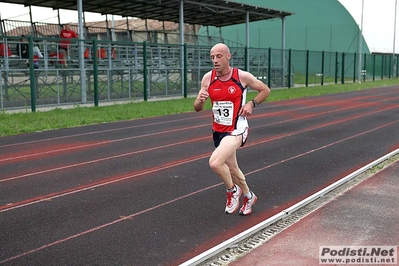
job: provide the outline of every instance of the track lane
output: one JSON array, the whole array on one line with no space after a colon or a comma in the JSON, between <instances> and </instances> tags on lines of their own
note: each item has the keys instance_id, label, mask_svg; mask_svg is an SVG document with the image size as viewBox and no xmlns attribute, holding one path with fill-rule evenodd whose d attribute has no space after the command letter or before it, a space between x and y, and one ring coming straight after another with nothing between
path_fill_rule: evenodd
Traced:
<instances>
[{"instance_id":1,"label":"track lane","mask_svg":"<svg viewBox=\"0 0 399 266\"><path fill-rule=\"evenodd\" d=\"M59 244L59 242L55 242L57 243L53 243L55 244ZM46 244L45 247L42 248L44 248L48 247ZM69 240L69 239L70 238L66 239ZM248 174L250 174L249 172ZM278 211L280 211L279 209ZM103 228L102 226L101 228ZM297 189L297 188L296 187L296 189ZM168 219L169 219L169 218L168 217ZM89 232L88 231L88 233L89 233Z\"/></svg>"},{"instance_id":2,"label":"track lane","mask_svg":"<svg viewBox=\"0 0 399 266\"><path fill-rule=\"evenodd\" d=\"M81 163L72 164L63 167L31 173L30 176L37 175L43 175L43 181L46 182L50 179L54 171L65 170L69 168L75 168L70 171L70 175L77 175L84 170L77 169L82 166L87 168L87 164L103 163L103 159L99 159L97 160L88 161ZM152 151L160 149L161 150L176 145L180 145L201 140L204 144L208 137L204 137L199 139L190 140L186 142L179 142L171 144L167 146L162 146L151 149L147 149L140 151L130 152L126 154L120 154L116 156L107 157L105 160L115 160L120 163L120 159L125 156L136 155L143 156L139 165L145 164L146 159L141 153ZM282 134L275 136L274 135L272 140L289 136L301 133L305 131L310 131L315 129L313 128L297 129L301 127L301 125L297 123L302 123L304 119L298 120L300 121L295 120L295 124L290 125L291 128L287 134ZM319 123L317 128L342 123L346 121L351 121L372 114L376 114L385 110L377 110L375 111L361 114L343 119L343 118L325 124ZM67 192L63 191L57 194L43 195L34 198L30 200L26 200L19 203L9 204L8 207L23 204L24 206L28 202L37 202L43 199L54 197L56 195L68 193L71 191L67 189ZM122 176L113 178L115 180L119 178L124 179L128 176L139 176L143 173L153 171L153 169L142 169L144 170L133 172L127 172L119 175ZM110 182L106 178L105 181L93 182L93 177L89 180L93 183L83 186L79 186L77 190L83 189L84 187L88 188L97 186L101 183L106 183ZM127 171L131 171L129 165L122 161L122 165L118 166L110 163L119 169L123 166L128 166ZM5 179L2 181L9 181L15 179L28 177L28 175L22 175L22 176ZM162 154L162 151L158 151L159 157L163 158L167 157ZM156 165L164 165L166 162L157 161ZM261 140L256 143L262 143L266 141L272 141L268 139ZM19 190L26 191L27 187L19 187ZM4 206L0 206L0 210L8 208ZM204 153L203 157L209 156L209 153ZM7 191L8 189L6 185L2 188ZM109 167L106 165L104 170L100 172L105 171ZM95 171L95 169L90 169L85 171ZM167 151L167 153L176 153L172 151ZM81 182L80 177L76 182ZM185 162L190 162L190 160L185 160ZM47 174L51 175L47 178L46 178ZM106 177L100 177L101 180ZM314 122L315 122L314 117L312 117ZM394 108L394 106L387 108ZM96 168L99 166L93 166ZM160 169L164 169L162 166ZM34 181L40 183L40 181ZM15 186L14 182L12 185Z\"/></svg>"},{"instance_id":3,"label":"track lane","mask_svg":"<svg viewBox=\"0 0 399 266\"><path fill-rule=\"evenodd\" d=\"M169 128L173 123L187 126L187 121L192 121L198 125L196 119L200 119L209 126L209 111L205 111L197 115L188 114L172 115L159 118L159 117L103 124L51 131L42 132L30 134L25 134L0 138L0 147L4 152L4 148L24 145L25 149L31 144L39 143L40 146L42 142L56 141L57 144L64 139L69 139L66 143L71 144L71 139L75 140L80 137L87 137L92 138L91 136L96 135L95 138L98 139L97 134L104 135L108 138L113 134L106 134L114 132L120 133L125 130L130 131L145 128L146 132L153 125L158 131L162 125L167 125ZM272 103L268 103L268 105L261 105L256 110L262 110L266 113L264 109L272 110L275 114L282 115L277 111L281 109L286 112L296 111L300 109L304 109L313 108L322 105L335 105L341 102L356 101L363 99L369 99L374 103L376 97L390 96L389 99L396 99L396 92L390 91L382 93L374 89L372 94L367 89L365 94L360 91L355 92L357 95L348 99L345 95L350 95L351 92L344 94L340 94L330 95L327 100L315 97L300 99L295 99L284 102ZM265 114L256 114L251 116L251 121L257 117L265 115ZM129 137L131 137L131 132L129 132ZM379 92L378 94L373 92ZM119 134L115 136L121 136ZM287 109L287 107L292 107Z\"/></svg>"},{"instance_id":4,"label":"track lane","mask_svg":"<svg viewBox=\"0 0 399 266\"><path fill-rule=\"evenodd\" d=\"M168 130L170 131L158 132L150 134L145 134L131 137L123 138L116 139L111 141L109 140L102 142L91 144L85 144L62 148L57 150L57 148L51 150L51 147L55 147L50 144L46 149L48 150L44 153L48 156L55 155L51 153L74 152L76 148L77 149L86 152L86 148L112 144L113 146L117 142L121 141L122 142L132 140L136 138L154 137L161 133L163 138L169 135L166 133L172 133L171 137L175 138L174 134L177 130ZM3 161L7 161L17 162L23 158L25 163L28 157L37 157L43 159L39 156L44 154L42 152L36 153L28 151L26 155L21 156L17 157L12 157L12 155L5 152L3 156L4 157ZM358 108L358 105L353 106L342 108L339 110L330 110L323 112L319 112L316 114L309 114L309 116L320 116L325 114L331 112L336 116L335 112L342 112L342 110L347 109ZM180 129L182 130L190 130L197 129L205 125L199 125L201 126L187 127ZM302 119L307 118L302 115L296 110L296 114L294 119ZM27 165L25 164L19 165L15 165L9 164L14 169L21 169L22 165ZM145 146L149 144L145 141L141 142L134 142L133 145L142 144ZM130 145L124 143L123 146L127 146L130 150ZM281 123L290 121L288 119L283 121L278 121ZM71 157L81 158L81 156L74 156L70 156ZM202 135L205 139L208 134ZM271 115L274 116L273 112ZM4 176L1 178L5 179ZM267 125L272 125L271 123ZM8 173L12 171L7 171ZM1 164L1 158L0 161Z\"/></svg>"},{"instance_id":5,"label":"track lane","mask_svg":"<svg viewBox=\"0 0 399 266\"><path fill-rule=\"evenodd\" d=\"M278 123L279 117L275 116L274 125L264 125L265 116L250 120L251 128L250 140L244 148L239 151L239 159L251 185L266 201L260 201L254 216L246 217L220 214L224 200L223 187L218 180L207 168L207 156L194 162L171 167L140 179L129 179L65 197L58 198L14 210L0 214L9 224L19 216L35 218L27 221L22 228L34 228L38 235L32 235L25 248L33 250L39 247L38 243L48 244L50 238L55 242L63 237L71 236L73 232L79 233L81 228L94 228L115 220L115 216L127 216L141 211L148 203L148 209L158 205L152 203L153 191L162 191L162 197L158 203L166 202L208 187L200 193L169 204L136 217L132 220L126 219L123 227L113 226L62 243L33 252L12 260L14 263L26 261L39 261L46 258L50 265L57 262L57 256L82 265L94 258L100 259L99 250L105 253L100 256L110 262L119 260L110 254L121 256L119 262L133 262L144 265L174 265L176 257L180 261L205 249L211 244L233 235L239 230L250 227L250 224L264 218L263 213L270 215L281 207L296 201L300 197L353 168L372 157L397 145L397 140L388 135L399 128L394 120L389 121L397 111L397 107L393 106L388 107L382 102L384 110L375 105L368 116L361 116L357 110L355 115L359 125L354 125L358 133L369 120L368 129L373 128L373 120L379 121L379 125L374 130L318 150L313 147L310 151L305 148L312 144L325 145L334 138L338 140L350 136L354 129L349 127L353 121L335 117L331 123L309 117L305 120L298 120L291 125L284 123ZM170 159L174 160L186 154L185 149L202 149L211 151L210 145L204 148L203 142L196 145L189 145L176 150L175 154L170 153ZM386 136L384 143L372 141L369 152L353 158L341 153L346 150L351 156L363 150L364 143L376 139L379 135ZM309 173L316 174L322 170L328 176L316 181L309 180ZM52 220L54 232L46 227L49 223L43 215L47 209L55 212L47 219ZM285 131L286 137L276 136L273 141L266 140L265 135L272 136L269 132ZM91 216L82 211L70 216L62 217L61 213L76 212L76 210L88 210ZM298 175L298 165L302 166L310 172L306 175ZM255 172L271 162L276 159L275 165ZM357 143L358 150L349 149L351 142ZM165 247L165 239L177 239ZM71 220L75 221L64 229L58 225L68 224ZM206 205L192 211L192 205L197 206L201 204ZM193 242L196 247L181 250ZM75 250L65 255L58 253L66 250ZM18 237L9 246L18 246ZM345 130L333 129L340 123ZM289 179L287 187L287 179L289 175L295 176L295 180ZM149 231L143 230L146 224L151 225ZM300 102L287 100L283 105L291 107L287 102ZM389 100L394 104L398 101L393 97ZM333 162L332 167L322 160ZM272 123L273 118L270 114L267 118ZM19 232L17 224L12 230ZM204 134L208 134L209 129L204 129ZM154 236L154 227L159 234ZM93 247L89 248L84 243L89 243ZM293 129L297 129L297 133L292 135ZM42 236L43 232L47 232L47 237ZM134 229L134 234L126 233ZM317 162L309 165L307 161ZM328 102L325 96L320 98ZM301 101L304 106L308 101ZM313 111L320 111L320 106ZM205 212L210 218L204 217ZM312 99L315 103L319 99ZM314 139L320 140L317 144ZM370 119L378 114L375 119ZM366 138L360 136L371 136Z\"/></svg>"}]
</instances>

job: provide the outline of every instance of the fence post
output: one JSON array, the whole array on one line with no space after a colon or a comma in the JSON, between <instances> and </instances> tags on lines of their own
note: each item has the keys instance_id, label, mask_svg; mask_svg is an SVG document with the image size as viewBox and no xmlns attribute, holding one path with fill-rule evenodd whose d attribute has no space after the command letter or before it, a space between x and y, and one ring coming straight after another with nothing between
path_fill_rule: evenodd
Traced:
<instances>
[{"instance_id":1,"label":"fence post","mask_svg":"<svg viewBox=\"0 0 399 266\"><path fill-rule=\"evenodd\" d=\"M363 80L365 83L367 72L367 66L366 62L367 58L367 54L365 52L364 56L363 65L364 63L363 70L365 71L363 76Z\"/></svg>"},{"instance_id":2,"label":"fence post","mask_svg":"<svg viewBox=\"0 0 399 266\"><path fill-rule=\"evenodd\" d=\"M288 84L288 88L291 88L291 73L292 75L291 70L291 57L292 51L293 50L289 49L288 62L288 79L287 77Z\"/></svg>"},{"instance_id":3,"label":"fence post","mask_svg":"<svg viewBox=\"0 0 399 266\"><path fill-rule=\"evenodd\" d=\"M354 53L354 62L353 77L353 83L357 82L356 81L356 72L357 68L356 67L357 59L357 55L358 54ZM359 77L359 82L361 79L361 77ZM360 54L359 56L361 56Z\"/></svg>"},{"instance_id":4,"label":"fence post","mask_svg":"<svg viewBox=\"0 0 399 266\"><path fill-rule=\"evenodd\" d=\"M343 51L342 55L341 74L341 84L344 84L345 82L345 54Z\"/></svg>"},{"instance_id":5,"label":"fence post","mask_svg":"<svg viewBox=\"0 0 399 266\"><path fill-rule=\"evenodd\" d=\"M148 72L147 63L147 42L145 41L143 41L143 70L144 88L144 101L148 101L148 75L147 70Z\"/></svg>"},{"instance_id":6,"label":"fence post","mask_svg":"<svg viewBox=\"0 0 399 266\"><path fill-rule=\"evenodd\" d=\"M375 74L376 74L375 72L376 68L375 70L376 66L376 54L373 54L373 81L375 81Z\"/></svg>"},{"instance_id":7,"label":"fence post","mask_svg":"<svg viewBox=\"0 0 399 266\"><path fill-rule=\"evenodd\" d=\"M99 103L98 83L98 68L97 61L98 63L97 52L97 39L93 39L93 50L92 54L93 58L93 77L94 95L94 105L97 107Z\"/></svg>"},{"instance_id":8,"label":"fence post","mask_svg":"<svg viewBox=\"0 0 399 266\"><path fill-rule=\"evenodd\" d=\"M271 88L271 64L272 66L271 62L272 58L271 60L271 49L269 46L268 53L268 78L267 76L268 82L268 87Z\"/></svg>"},{"instance_id":9,"label":"fence post","mask_svg":"<svg viewBox=\"0 0 399 266\"><path fill-rule=\"evenodd\" d=\"M323 87L324 83L324 61L325 53L326 52L322 51L322 56L321 75L322 73L321 80L321 84Z\"/></svg>"},{"instance_id":10,"label":"fence post","mask_svg":"<svg viewBox=\"0 0 399 266\"><path fill-rule=\"evenodd\" d=\"M397 66L396 69L396 77L399 77L399 56L397 56L396 59Z\"/></svg>"},{"instance_id":11,"label":"fence post","mask_svg":"<svg viewBox=\"0 0 399 266\"><path fill-rule=\"evenodd\" d=\"M338 58L338 52L336 52L335 61L335 84L337 84L338 80L338 63L339 65Z\"/></svg>"},{"instance_id":12,"label":"fence post","mask_svg":"<svg viewBox=\"0 0 399 266\"><path fill-rule=\"evenodd\" d=\"M245 46L244 54L245 58L244 60L245 64L245 71L249 71L249 62L248 57L249 59L249 53L248 48L249 50L248 46Z\"/></svg>"},{"instance_id":13,"label":"fence post","mask_svg":"<svg viewBox=\"0 0 399 266\"><path fill-rule=\"evenodd\" d=\"M34 64L33 55L34 57L33 50L33 38L30 34L30 36L28 36L29 50L29 63L30 79L30 83L31 103L31 111L34 112L36 111L36 85L37 87L34 71Z\"/></svg>"},{"instance_id":14,"label":"fence post","mask_svg":"<svg viewBox=\"0 0 399 266\"><path fill-rule=\"evenodd\" d=\"M309 81L309 50L307 50L306 53L306 69L305 67L306 75L306 87L308 87Z\"/></svg>"},{"instance_id":15,"label":"fence post","mask_svg":"<svg viewBox=\"0 0 399 266\"><path fill-rule=\"evenodd\" d=\"M188 69L187 62L187 45L188 44L184 43L184 50L183 71L183 76L184 92L184 98L187 98L187 67Z\"/></svg>"}]
</instances>

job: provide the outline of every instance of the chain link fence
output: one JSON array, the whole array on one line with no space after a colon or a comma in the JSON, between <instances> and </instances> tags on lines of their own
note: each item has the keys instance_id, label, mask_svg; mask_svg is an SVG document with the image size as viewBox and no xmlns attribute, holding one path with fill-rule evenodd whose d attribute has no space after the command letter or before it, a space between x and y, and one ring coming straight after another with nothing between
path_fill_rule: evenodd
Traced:
<instances>
[{"instance_id":1,"label":"chain link fence","mask_svg":"<svg viewBox=\"0 0 399 266\"><path fill-rule=\"evenodd\" d=\"M48 106L75 105L91 103L96 106L104 102L125 100L130 101L138 101L166 97L186 97L191 94L196 94L199 90L202 76L213 67L209 54L211 46L197 45L184 45L160 43L96 40L72 40L66 58L60 53L58 45L60 40L56 38L42 38L29 36L22 40L21 37L0 36L0 109L29 108L34 112L37 106L44 107ZM348 53L251 48L241 47L229 47L232 54L231 65L249 71L272 88L320 85L327 83L345 83L379 79L398 77L398 56L379 54L362 54L360 60L358 54ZM17 47L23 43L28 45L28 57L22 55ZM35 47L39 48L43 57L36 56Z\"/></svg>"}]
</instances>

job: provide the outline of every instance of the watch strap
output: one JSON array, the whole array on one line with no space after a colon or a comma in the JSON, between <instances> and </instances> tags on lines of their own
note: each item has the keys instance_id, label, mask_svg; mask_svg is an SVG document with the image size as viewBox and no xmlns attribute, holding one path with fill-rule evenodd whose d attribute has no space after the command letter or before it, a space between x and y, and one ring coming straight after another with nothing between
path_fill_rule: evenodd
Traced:
<instances>
[{"instance_id":1,"label":"watch strap","mask_svg":"<svg viewBox=\"0 0 399 266\"><path fill-rule=\"evenodd\" d=\"M252 99L251 101L252 101L254 107L257 107L258 106L258 102L257 104L256 100Z\"/></svg>"}]
</instances>

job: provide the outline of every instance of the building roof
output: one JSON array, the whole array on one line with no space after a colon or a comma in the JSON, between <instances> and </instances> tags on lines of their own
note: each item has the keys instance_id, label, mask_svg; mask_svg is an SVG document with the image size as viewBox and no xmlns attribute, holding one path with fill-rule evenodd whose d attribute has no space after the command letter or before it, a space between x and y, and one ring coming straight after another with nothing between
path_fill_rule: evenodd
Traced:
<instances>
[{"instance_id":1,"label":"building roof","mask_svg":"<svg viewBox=\"0 0 399 266\"><path fill-rule=\"evenodd\" d=\"M227 0L203 0L199 1L183 0L184 10L184 23L195 25L212 26L221 27L246 23L247 19L247 11L249 15L247 20L250 22L279 18L280 19L293 14L294 13L255 6ZM94 12L94 13L118 15L126 17L135 17L143 19L153 19L163 21L168 21L178 23L180 22L180 9L181 1L175 0L110 0L106 1L102 0L82 0L84 12ZM55 1L41 0L6 0L1 2L17 4L22 4L26 6L36 6L47 7L55 9L78 10L77 4L78 0L59 0Z\"/></svg>"},{"instance_id":2,"label":"building roof","mask_svg":"<svg viewBox=\"0 0 399 266\"><path fill-rule=\"evenodd\" d=\"M146 21L139 19L132 18L125 20L115 20L114 23L113 30L116 32L125 32L128 30L132 30L136 32L156 31L161 32L177 32L179 29L179 24L172 22L163 22L156 20L146 20ZM60 29L58 24L42 23L35 23L35 30L38 35L36 37L42 37L59 36ZM86 22L85 25L89 30L89 33L105 33L112 22L108 20L108 26L106 21L93 21L91 22ZM32 26L28 23L21 25L19 22L19 26L14 27L6 32L6 36L11 36L30 35L32 32ZM193 29L191 25L185 24L185 32L188 32ZM77 31L78 24L74 23L70 23L73 30ZM194 25L196 32L200 26Z\"/></svg>"}]
</instances>

